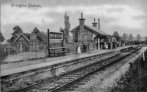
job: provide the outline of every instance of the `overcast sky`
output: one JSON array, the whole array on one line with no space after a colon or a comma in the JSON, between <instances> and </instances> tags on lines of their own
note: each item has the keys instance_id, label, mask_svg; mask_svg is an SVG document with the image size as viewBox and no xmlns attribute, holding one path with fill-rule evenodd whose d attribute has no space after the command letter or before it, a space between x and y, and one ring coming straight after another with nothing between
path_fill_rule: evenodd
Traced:
<instances>
[{"instance_id":1,"label":"overcast sky","mask_svg":"<svg viewBox=\"0 0 147 92\"><path fill-rule=\"evenodd\" d=\"M34 27L36 27L42 31L46 32L48 27L52 31L59 31L60 27L64 27L64 15L66 11L70 18L71 29L78 25L79 23L78 19L80 18L80 13L83 12L85 20L86 25L92 25L93 19L94 18L100 18L101 22L101 30L109 34L113 34L114 31L118 31L121 36L124 32L128 34L132 33L135 37L138 33L142 36L147 36L147 0L2 0L1 5L1 30L4 36L8 39L13 31L13 29L12 29L15 25L19 25L23 30L25 32L30 32L32 31ZM41 7L26 7L29 3L33 5L38 5ZM24 6L20 8L21 7L15 6L20 4Z\"/></svg>"}]
</instances>

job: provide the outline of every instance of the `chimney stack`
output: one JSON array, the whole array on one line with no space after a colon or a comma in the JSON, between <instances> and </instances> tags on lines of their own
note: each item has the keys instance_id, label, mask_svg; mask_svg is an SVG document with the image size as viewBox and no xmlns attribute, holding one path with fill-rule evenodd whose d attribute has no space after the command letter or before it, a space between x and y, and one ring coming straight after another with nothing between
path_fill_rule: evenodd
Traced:
<instances>
[{"instance_id":1,"label":"chimney stack","mask_svg":"<svg viewBox=\"0 0 147 92\"><path fill-rule=\"evenodd\" d=\"M83 13L81 13L81 18L79 19L79 23L80 25L84 25L85 23L85 19L83 17Z\"/></svg>"},{"instance_id":2,"label":"chimney stack","mask_svg":"<svg viewBox=\"0 0 147 92\"><path fill-rule=\"evenodd\" d=\"M98 29L100 29L100 18L98 18Z\"/></svg>"},{"instance_id":3,"label":"chimney stack","mask_svg":"<svg viewBox=\"0 0 147 92\"><path fill-rule=\"evenodd\" d=\"M94 22L92 23L93 25L93 27L97 27L97 22L96 24L95 19L94 17Z\"/></svg>"}]
</instances>

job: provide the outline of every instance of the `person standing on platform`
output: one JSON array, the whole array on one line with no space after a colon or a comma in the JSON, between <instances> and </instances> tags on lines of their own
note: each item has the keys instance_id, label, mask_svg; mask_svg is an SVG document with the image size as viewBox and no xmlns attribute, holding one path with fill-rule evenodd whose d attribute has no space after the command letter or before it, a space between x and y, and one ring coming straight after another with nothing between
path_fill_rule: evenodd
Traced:
<instances>
[{"instance_id":1,"label":"person standing on platform","mask_svg":"<svg viewBox=\"0 0 147 92\"><path fill-rule=\"evenodd\" d=\"M81 47L79 45L77 48L77 53L81 53Z\"/></svg>"}]
</instances>

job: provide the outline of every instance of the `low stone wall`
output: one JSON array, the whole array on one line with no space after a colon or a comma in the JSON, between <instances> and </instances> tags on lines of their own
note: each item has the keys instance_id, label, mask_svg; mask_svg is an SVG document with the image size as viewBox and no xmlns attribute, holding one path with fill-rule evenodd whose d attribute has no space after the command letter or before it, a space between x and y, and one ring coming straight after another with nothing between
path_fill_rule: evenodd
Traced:
<instances>
[{"instance_id":1,"label":"low stone wall","mask_svg":"<svg viewBox=\"0 0 147 92\"><path fill-rule=\"evenodd\" d=\"M88 57L86 57L78 59L73 60L69 62L68 61L64 63L52 65L53 66L49 66L37 69L32 70L19 73L1 77L2 88L2 92L15 91L20 89L25 88L31 85L33 85L41 81L42 80L49 78L53 78L55 76L59 76L66 73L70 71L72 71L81 67L83 67L90 64L101 61L102 60L113 56L117 54L118 53L114 53L114 51L110 52L101 54Z\"/></svg>"}]
</instances>

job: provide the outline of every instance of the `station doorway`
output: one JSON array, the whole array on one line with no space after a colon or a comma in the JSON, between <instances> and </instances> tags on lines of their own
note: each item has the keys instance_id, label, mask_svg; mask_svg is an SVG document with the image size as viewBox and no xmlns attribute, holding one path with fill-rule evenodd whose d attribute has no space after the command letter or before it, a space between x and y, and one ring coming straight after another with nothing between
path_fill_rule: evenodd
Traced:
<instances>
[{"instance_id":1,"label":"station doorway","mask_svg":"<svg viewBox=\"0 0 147 92\"><path fill-rule=\"evenodd\" d=\"M82 47L82 52L87 52L88 51L88 47L87 44L83 44Z\"/></svg>"}]
</instances>

